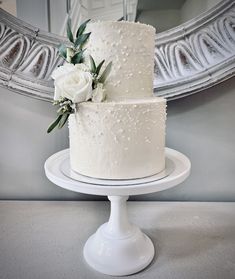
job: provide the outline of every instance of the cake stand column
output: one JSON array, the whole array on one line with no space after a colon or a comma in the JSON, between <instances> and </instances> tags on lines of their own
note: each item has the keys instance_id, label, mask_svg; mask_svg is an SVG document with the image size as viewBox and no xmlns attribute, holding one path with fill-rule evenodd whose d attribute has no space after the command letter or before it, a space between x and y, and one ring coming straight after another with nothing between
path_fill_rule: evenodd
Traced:
<instances>
[{"instance_id":1,"label":"cake stand column","mask_svg":"<svg viewBox=\"0 0 235 279\"><path fill-rule=\"evenodd\" d=\"M133 227L135 226L131 225L128 219L127 213L126 202L127 201L129 197L127 196L108 196L109 201L110 200L111 204L111 208L110 217L108 222L106 225L105 232L113 237L118 238L122 238L127 236L131 234L135 228Z\"/></svg>"},{"instance_id":2,"label":"cake stand column","mask_svg":"<svg viewBox=\"0 0 235 279\"><path fill-rule=\"evenodd\" d=\"M126 203L128 196L108 196L111 203L111 211L109 221L101 226L87 241L84 248L84 257L89 265L96 270L105 274L117 276L127 275L135 273L143 269L152 261L154 254L154 248L150 239L136 226L129 222L127 214Z\"/></svg>"}]
</instances>

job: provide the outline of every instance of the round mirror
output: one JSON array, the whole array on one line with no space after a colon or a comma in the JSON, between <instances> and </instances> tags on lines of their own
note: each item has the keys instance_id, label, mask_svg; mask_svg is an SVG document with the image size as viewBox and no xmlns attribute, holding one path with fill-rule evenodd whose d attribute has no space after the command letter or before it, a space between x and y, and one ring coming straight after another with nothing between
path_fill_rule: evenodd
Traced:
<instances>
[{"instance_id":1,"label":"round mirror","mask_svg":"<svg viewBox=\"0 0 235 279\"><path fill-rule=\"evenodd\" d=\"M156 38L154 78L154 92L159 96L164 96L169 99L179 98L203 90L227 79L235 74L235 0L173 0L67 0L0 0L0 7L0 64L0 84L21 93L44 99L51 99L53 94L53 83L50 77L52 71L61 62L58 57L57 48L60 42L66 40L66 23L70 16L73 31L86 19L114 21L119 20L137 21L153 25L157 31Z\"/></svg>"},{"instance_id":2,"label":"round mirror","mask_svg":"<svg viewBox=\"0 0 235 279\"><path fill-rule=\"evenodd\" d=\"M169 0L157 0L159 1L151 0L137 0L136 15L136 21L153 25L156 28L157 32L162 32L179 25L185 22L194 18L200 14L208 10L216 5L220 0L173 0L175 1Z\"/></svg>"},{"instance_id":3,"label":"round mirror","mask_svg":"<svg viewBox=\"0 0 235 279\"><path fill-rule=\"evenodd\" d=\"M156 0L100 0L30 0L0 0L0 7L22 20L45 31L48 31L62 36L65 35L66 23L69 14L72 20L72 25L75 29L83 20L90 18L94 20L103 20L114 21L124 19L130 21L137 21L143 23L149 24L155 27L158 33L168 30L196 17L200 14L214 7L221 0Z\"/></svg>"}]
</instances>

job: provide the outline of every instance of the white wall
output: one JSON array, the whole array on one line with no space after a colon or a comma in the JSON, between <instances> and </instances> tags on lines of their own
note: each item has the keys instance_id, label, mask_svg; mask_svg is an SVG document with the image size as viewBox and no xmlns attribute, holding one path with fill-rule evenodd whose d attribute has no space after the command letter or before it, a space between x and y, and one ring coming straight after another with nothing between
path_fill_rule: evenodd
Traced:
<instances>
[{"instance_id":1,"label":"white wall","mask_svg":"<svg viewBox=\"0 0 235 279\"><path fill-rule=\"evenodd\" d=\"M107 0L88 0L89 5L88 16L90 18L94 20L114 20L112 21L119 20L123 15L123 0L111 0L113 1Z\"/></svg>"},{"instance_id":2,"label":"white wall","mask_svg":"<svg viewBox=\"0 0 235 279\"><path fill-rule=\"evenodd\" d=\"M221 0L186 0L181 9L181 16L180 22L183 23L197 16L218 4Z\"/></svg>"},{"instance_id":3,"label":"white wall","mask_svg":"<svg viewBox=\"0 0 235 279\"><path fill-rule=\"evenodd\" d=\"M1 133L0 142L0 199L73 199L78 196L71 192L63 190L49 182L45 176L43 166L46 159L55 152L68 147L68 136L66 128L48 135L46 132L48 126L55 117L56 113L54 107L48 102L41 101L17 94L0 87L0 129ZM80 198L84 197L81 194Z\"/></svg>"},{"instance_id":4,"label":"white wall","mask_svg":"<svg viewBox=\"0 0 235 279\"><path fill-rule=\"evenodd\" d=\"M221 1L219 0L186 0L184 4L182 5L181 9L177 9L155 10L145 10L141 11L137 17L137 21L138 21L152 25L155 27L158 33L169 29L178 26L178 25L194 18L204 12L213 7Z\"/></svg>"},{"instance_id":5,"label":"white wall","mask_svg":"<svg viewBox=\"0 0 235 279\"><path fill-rule=\"evenodd\" d=\"M222 0L206 0L207 4L207 9L209 9L213 7L220 2L224 1Z\"/></svg>"},{"instance_id":6,"label":"white wall","mask_svg":"<svg viewBox=\"0 0 235 279\"><path fill-rule=\"evenodd\" d=\"M137 21L144 23L149 24L155 27L158 33L169 29L178 25L180 21L180 10L175 9L171 10L143 10L137 18Z\"/></svg>"},{"instance_id":7,"label":"white wall","mask_svg":"<svg viewBox=\"0 0 235 279\"><path fill-rule=\"evenodd\" d=\"M55 34L61 34L61 31L64 23L67 19L67 15L66 2L65 0L50 0L50 31Z\"/></svg>"},{"instance_id":8,"label":"white wall","mask_svg":"<svg viewBox=\"0 0 235 279\"><path fill-rule=\"evenodd\" d=\"M207 10L207 0L186 0L181 9L181 20L180 18L181 23L183 23L193 18L202 13L202 12Z\"/></svg>"},{"instance_id":9,"label":"white wall","mask_svg":"<svg viewBox=\"0 0 235 279\"><path fill-rule=\"evenodd\" d=\"M41 1L35 0L16 0L17 8L17 17L22 20L36 27L45 31L48 31L49 26L48 17L48 1L50 0L39 0Z\"/></svg>"},{"instance_id":10,"label":"white wall","mask_svg":"<svg viewBox=\"0 0 235 279\"><path fill-rule=\"evenodd\" d=\"M221 201L235 201L235 112L234 108L235 104L235 77L221 84L197 94L181 99L175 101L169 102L168 107L167 134L167 146L178 150L184 153L191 159L192 167L192 172L190 177L180 186L148 197L163 200L173 199L180 200Z\"/></svg>"},{"instance_id":11,"label":"white wall","mask_svg":"<svg viewBox=\"0 0 235 279\"><path fill-rule=\"evenodd\" d=\"M134 197L135 199L168 200L235 201L235 143L235 115L234 111L235 103L235 77L215 87L189 97L169 102L168 107L167 134L167 146L183 152L192 160L192 174L184 183L179 186L156 194ZM95 197L76 194L59 188L48 181L44 174L43 165L46 159L55 152L68 147L68 134L66 128L48 135L46 133L47 126L55 118L55 111L50 103L16 94L6 89L0 88L0 129L1 133L0 142L0 199L91 199Z\"/></svg>"}]
</instances>

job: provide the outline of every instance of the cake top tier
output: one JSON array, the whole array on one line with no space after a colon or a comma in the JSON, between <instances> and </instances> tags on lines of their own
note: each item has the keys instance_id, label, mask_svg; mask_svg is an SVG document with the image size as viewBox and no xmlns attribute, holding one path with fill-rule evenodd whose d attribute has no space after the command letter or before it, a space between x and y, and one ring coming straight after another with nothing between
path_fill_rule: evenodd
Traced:
<instances>
[{"instance_id":1,"label":"cake top tier","mask_svg":"<svg viewBox=\"0 0 235 279\"><path fill-rule=\"evenodd\" d=\"M150 30L155 33L156 31L156 29L151 25L138 22L122 21L102 21L98 20L96 21L91 21L88 23L88 27L90 25L97 26L101 26L116 29L123 28L121 27L128 28L132 28L132 32L135 29L140 31L144 30L148 32Z\"/></svg>"},{"instance_id":2,"label":"cake top tier","mask_svg":"<svg viewBox=\"0 0 235 279\"><path fill-rule=\"evenodd\" d=\"M91 32L90 37L85 47L87 49L86 53L91 54L95 61L98 63L105 59L106 64L112 61L112 70L106 84L107 96L107 100L111 101L115 101L127 99L133 99L149 97L153 95L153 81L154 59L155 29L151 26L144 24L120 21L118 22L92 22L87 25L87 32Z\"/></svg>"}]
</instances>

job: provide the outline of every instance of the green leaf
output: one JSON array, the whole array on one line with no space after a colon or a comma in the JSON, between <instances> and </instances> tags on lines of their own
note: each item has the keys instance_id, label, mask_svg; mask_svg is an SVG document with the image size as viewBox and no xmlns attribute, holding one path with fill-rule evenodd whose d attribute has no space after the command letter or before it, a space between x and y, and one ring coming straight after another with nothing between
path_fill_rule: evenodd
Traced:
<instances>
[{"instance_id":1,"label":"green leaf","mask_svg":"<svg viewBox=\"0 0 235 279\"><path fill-rule=\"evenodd\" d=\"M62 45L59 45L58 49L60 56L61 56L66 59L67 57L67 49L65 45L61 44Z\"/></svg>"},{"instance_id":2,"label":"green leaf","mask_svg":"<svg viewBox=\"0 0 235 279\"><path fill-rule=\"evenodd\" d=\"M76 64L82 63L83 59L83 54L85 50L86 49L82 50L74 55L71 59L71 63L75 65Z\"/></svg>"},{"instance_id":3,"label":"green leaf","mask_svg":"<svg viewBox=\"0 0 235 279\"><path fill-rule=\"evenodd\" d=\"M95 75L96 71L96 65L94 60L92 56L90 55L89 55L91 67L91 73L94 73Z\"/></svg>"},{"instance_id":4,"label":"green leaf","mask_svg":"<svg viewBox=\"0 0 235 279\"><path fill-rule=\"evenodd\" d=\"M48 127L47 132L48 133L50 133L59 123L62 117L62 115L59 115L55 121Z\"/></svg>"},{"instance_id":5,"label":"green leaf","mask_svg":"<svg viewBox=\"0 0 235 279\"><path fill-rule=\"evenodd\" d=\"M68 113L64 113L61 118L59 122L58 128L61 129L63 127L67 120L70 114Z\"/></svg>"},{"instance_id":6,"label":"green leaf","mask_svg":"<svg viewBox=\"0 0 235 279\"><path fill-rule=\"evenodd\" d=\"M67 25L67 36L70 41L70 42L74 43L74 40L73 35L71 29L71 20L72 19L68 18Z\"/></svg>"},{"instance_id":7,"label":"green leaf","mask_svg":"<svg viewBox=\"0 0 235 279\"><path fill-rule=\"evenodd\" d=\"M103 83L105 82L111 70L112 64L112 62L110 62L105 69L101 75L98 80L98 82Z\"/></svg>"},{"instance_id":8,"label":"green leaf","mask_svg":"<svg viewBox=\"0 0 235 279\"><path fill-rule=\"evenodd\" d=\"M82 35L85 29L87 24L91 19L89 19L87 20L81 24L76 33L76 38L77 38L81 35Z\"/></svg>"},{"instance_id":9,"label":"green leaf","mask_svg":"<svg viewBox=\"0 0 235 279\"><path fill-rule=\"evenodd\" d=\"M75 49L76 48L80 45L80 49L82 46L82 44L83 46L89 37L91 33L91 32L87 33L86 33L79 36L76 40L74 44Z\"/></svg>"},{"instance_id":10,"label":"green leaf","mask_svg":"<svg viewBox=\"0 0 235 279\"><path fill-rule=\"evenodd\" d=\"M102 66L105 61L106 60L102 60L98 66L97 65L96 72L97 76L98 76Z\"/></svg>"}]
</instances>

